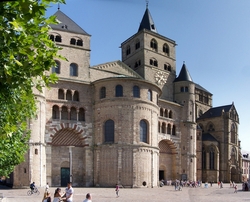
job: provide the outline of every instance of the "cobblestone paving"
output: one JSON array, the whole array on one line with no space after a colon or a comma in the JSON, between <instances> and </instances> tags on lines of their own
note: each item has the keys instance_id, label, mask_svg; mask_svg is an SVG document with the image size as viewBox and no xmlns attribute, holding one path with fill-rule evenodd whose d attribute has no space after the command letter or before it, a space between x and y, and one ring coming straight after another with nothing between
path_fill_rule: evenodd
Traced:
<instances>
[{"instance_id":1,"label":"cobblestone paving","mask_svg":"<svg viewBox=\"0 0 250 202\"><path fill-rule=\"evenodd\" d=\"M114 202L112 201L121 202L161 202L165 201L188 202L229 202L250 201L250 192L241 191L241 184L238 184L238 193L234 193L234 189L230 188L229 184L224 184L224 188L219 188L215 183L212 187L204 188L204 186L196 188L184 187L182 191L175 191L173 186L168 186L152 188L135 188L131 189L127 188L121 188L119 194L120 195L117 199L115 192L115 188L74 188L74 202L82 202L85 198L86 193L92 193L92 202ZM0 193L3 193L5 199L1 202L41 202L43 196L44 188L39 188L41 193L37 196L38 195L27 196L28 189L0 189ZM53 187L49 189L52 194L56 188Z\"/></svg>"}]
</instances>

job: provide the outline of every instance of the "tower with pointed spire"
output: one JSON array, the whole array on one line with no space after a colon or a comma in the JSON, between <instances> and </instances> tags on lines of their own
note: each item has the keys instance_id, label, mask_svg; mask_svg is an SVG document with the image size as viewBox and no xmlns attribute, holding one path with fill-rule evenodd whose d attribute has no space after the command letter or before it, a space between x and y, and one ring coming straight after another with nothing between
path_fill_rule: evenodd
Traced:
<instances>
[{"instance_id":1,"label":"tower with pointed spire","mask_svg":"<svg viewBox=\"0 0 250 202\"><path fill-rule=\"evenodd\" d=\"M162 90L161 98L173 101L173 88L172 84L175 78L176 74L176 63L175 48L176 44L174 40L168 38L158 33L154 22L150 12L147 6L142 19L138 30L136 34L124 41L121 45L122 57L122 61L127 65L133 70L142 76L143 78L152 82L159 86Z\"/></svg>"}]
</instances>

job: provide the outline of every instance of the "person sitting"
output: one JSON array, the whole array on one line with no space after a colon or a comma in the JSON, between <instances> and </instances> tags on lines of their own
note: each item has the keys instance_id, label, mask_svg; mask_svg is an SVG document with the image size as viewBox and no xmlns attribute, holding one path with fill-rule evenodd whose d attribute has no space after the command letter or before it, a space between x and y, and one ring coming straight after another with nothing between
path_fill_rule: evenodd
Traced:
<instances>
[{"instance_id":1,"label":"person sitting","mask_svg":"<svg viewBox=\"0 0 250 202\"><path fill-rule=\"evenodd\" d=\"M63 198L61 193L61 189L59 188L58 187L55 191L54 195L54 199L53 202L58 202L63 201Z\"/></svg>"},{"instance_id":2,"label":"person sitting","mask_svg":"<svg viewBox=\"0 0 250 202\"><path fill-rule=\"evenodd\" d=\"M93 202L91 200L92 198L90 194L91 193L87 193L86 195L86 199L82 202Z\"/></svg>"},{"instance_id":3,"label":"person sitting","mask_svg":"<svg viewBox=\"0 0 250 202\"><path fill-rule=\"evenodd\" d=\"M51 197L49 192L46 192L44 193L43 202L51 202Z\"/></svg>"}]
</instances>

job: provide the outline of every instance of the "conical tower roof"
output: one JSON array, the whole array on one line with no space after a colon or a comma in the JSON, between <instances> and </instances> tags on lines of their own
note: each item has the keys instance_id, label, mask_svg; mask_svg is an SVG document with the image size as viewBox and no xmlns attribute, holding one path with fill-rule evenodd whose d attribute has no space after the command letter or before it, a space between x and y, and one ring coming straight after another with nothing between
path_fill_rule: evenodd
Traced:
<instances>
[{"instance_id":1,"label":"conical tower roof","mask_svg":"<svg viewBox=\"0 0 250 202\"><path fill-rule=\"evenodd\" d=\"M183 63L183 65L179 75L175 80L174 82L183 81L188 81L193 82L193 81L190 74L187 69L185 63Z\"/></svg>"},{"instance_id":2,"label":"conical tower roof","mask_svg":"<svg viewBox=\"0 0 250 202\"><path fill-rule=\"evenodd\" d=\"M65 14L61 11L58 8L58 11L54 14L59 22L59 24L52 24L50 25L53 30L57 30L70 32L79 34L88 35L90 35L86 32L78 25Z\"/></svg>"},{"instance_id":3,"label":"conical tower roof","mask_svg":"<svg viewBox=\"0 0 250 202\"><path fill-rule=\"evenodd\" d=\"M157 33L157 32L154 22L150 13L148 7L146 9L143 17L139 27L138 32L144 29L146 29Z\"/></svg>"}]
</instances>

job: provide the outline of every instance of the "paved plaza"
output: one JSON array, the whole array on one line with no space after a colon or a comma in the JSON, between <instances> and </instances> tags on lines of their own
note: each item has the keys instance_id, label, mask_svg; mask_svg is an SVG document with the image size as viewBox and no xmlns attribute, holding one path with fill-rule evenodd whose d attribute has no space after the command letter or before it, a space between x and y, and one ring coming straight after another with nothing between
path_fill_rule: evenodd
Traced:
<instances>
[{"instance_id":1,"label":"paved plaza","mask_svg":"<svg viewBox=\"0 0 250 202\"><path fill-rule=\"evenodd\" d=\"M217 184L215 184L211 187L205 188L203 183L203 186L198 188L184 187L182 191L175 191L173 186L168 186L153 188L120 188L120 195L117 199L115 192L115 188L74 188L74 202L81 202L84 200L86 193L91 193L93 202L134 202L161 202L165 201L188 202L231 202L246 201L250 201L250 192L241 191L241 184L238 184L238 193L234 193L234 189L230 188L229 184L224 184L224 188L218 188ZM28 189L1 189L0 193L3 193L4 197L3 202L41 202L44 192L44 188L39 188L40 195L27 196ZM56 187L49 188L52 194L56 188Z\"/></svg>"}]
</instances>

